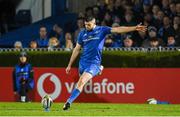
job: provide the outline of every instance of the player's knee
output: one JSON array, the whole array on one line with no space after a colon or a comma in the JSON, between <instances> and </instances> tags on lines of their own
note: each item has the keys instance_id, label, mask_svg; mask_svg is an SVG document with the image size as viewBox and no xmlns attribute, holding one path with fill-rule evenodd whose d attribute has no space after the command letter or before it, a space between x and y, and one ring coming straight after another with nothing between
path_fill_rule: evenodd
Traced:
<instances>
[{"instance_id":1,"label":"player's knee","mask_svg":"<svg viewBox=\"0 0 180 117\"><path fill-rule=\"evenodd\" d=\"M81 87L83 83L82 81L78 81L77 86L77 87Z\"/></svg>"},{"instance_id":2,"label":"player's knee","mask_svg":"<svg viewBox=\"0 0 180 117\"><path fill-rule=\"evenodd\" d=\"M78 81L77 87L80 87L84 85L82 84L84 84L82 80Z\"/></svg>"},{"instance_id":3,"label":"player's knee","mask_svg":"<svg viewBox=\"0 0 180 117\"><path fill-rule=\"evenodd\" d=\"M77 84L77 89L79 89L81 91L82 90L85 83L84 82L82 79L80 79Z\"/></svg>"}]
</instances>

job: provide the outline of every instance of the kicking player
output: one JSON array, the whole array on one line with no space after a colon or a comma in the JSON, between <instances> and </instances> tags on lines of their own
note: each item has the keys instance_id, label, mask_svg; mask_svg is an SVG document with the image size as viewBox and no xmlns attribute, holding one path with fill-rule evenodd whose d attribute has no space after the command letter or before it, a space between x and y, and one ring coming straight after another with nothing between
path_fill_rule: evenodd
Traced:
<instances>
[{"instance_id":1,"label":"kicking player","mask_svg":"<svg viewBox=\"0 0 180 117\"><path fill-rule=\"evenodd\" d=\"M145 26L140 25L128 27L117 27L113 28L105 26L98 26L96 25L96 21L94 17L87 17L85 20L85 29L80 32L78 37L76 46L74 49L72 54L68 65L66 69L66 71L67 75L70 71L73 63L79 54L82 47L82 52L79 63L79 71L80 77L76 87L75 88L72 92L70 96L67 100L63 107L63 110L68 110L73 101L79 96L85 84L96 75L101 74L101 72L103 68L103 66L101 66L101 58L102 50L104 45L105 37L107 34L114 33L125 33L133 31L141 31L145 32L147 29L147 27Z\"/></svg>"}]
</instances>

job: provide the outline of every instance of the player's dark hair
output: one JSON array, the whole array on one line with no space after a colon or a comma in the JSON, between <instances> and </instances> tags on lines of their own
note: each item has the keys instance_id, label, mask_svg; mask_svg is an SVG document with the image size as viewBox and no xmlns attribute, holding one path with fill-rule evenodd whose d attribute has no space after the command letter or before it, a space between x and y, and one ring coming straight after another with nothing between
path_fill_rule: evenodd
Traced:
<instances>
[{"instance_id":1,"label":"player's dark hair","mask_svg":"<svg viewBox=\"0 0 180 117\"><path fill-rule=\"evenodd\" d=\"M92 16L87 16L83 19L87 22L91 21L96 18Z\"/></svg>"}]
</instances>

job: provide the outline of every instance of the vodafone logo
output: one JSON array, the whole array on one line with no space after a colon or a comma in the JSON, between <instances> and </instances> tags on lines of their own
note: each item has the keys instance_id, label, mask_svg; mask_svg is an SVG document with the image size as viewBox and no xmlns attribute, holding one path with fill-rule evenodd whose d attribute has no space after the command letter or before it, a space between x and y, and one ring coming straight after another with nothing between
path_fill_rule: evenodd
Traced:
<instances>
[{"instance_id":1,"label":"vodafone logo","mask_svg":"<svg viewBox=\"0 0 180 117\"><path fill-rule=\"evenodd\" d=\"M42 97L46 95L47 94L51 96L53 100L55 99L60 95L62 88L60 79L54 74L50 73L46 73L42 74L39 78L39 79L37 83L37 90L40 96ZM46 78L50 78L50 81L54 83L55 87L55 90L51 93L49 94L44 90L43 85Z\"/></svg>"},{"instance_id":2,"label":"vodafone logo","mask_svg":"<svg viewBox=\"0 0 180 117\"><path fill-rule=\"evenodd\" d=\"M91 79L84 87L83 90L84 93L89 94L106 94L115 95L122 94L126 94L130 95L135 93L135 84L132 82L113 82L108 80L111 78L101 78L99 81L95 82L94 83ZM64 90L66 94L70 94L73 90L75 86L76 88L76 83L71 81L72 82L66 81L68 82L61 82L59 77L57 76L53 73L44 73L38 78L37 85L37 91L40 96L43 97L48 94L49 95L51 96L53 100L57 99L60 95L63 87L63 92ZM64 96L63 94L62 97ZM44 86L46 87L43 87Z\"/></svg>"}]
</instances>

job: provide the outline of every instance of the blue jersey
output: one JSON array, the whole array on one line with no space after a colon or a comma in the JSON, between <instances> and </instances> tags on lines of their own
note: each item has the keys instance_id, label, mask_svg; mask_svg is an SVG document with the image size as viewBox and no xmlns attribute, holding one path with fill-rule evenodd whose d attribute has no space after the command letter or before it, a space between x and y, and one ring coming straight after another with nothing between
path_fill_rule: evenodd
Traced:
<instances>
[{"instance_id":1,"label":"blue jersey","mask_svg":"<svg viewBox=\"0 0 180 117\"><path fill-rule=\"evenodd\" d=\"M34 85L34 80L32 75L31 77L31 73L33 72L31 64L27 63L23 65L17 64L15 67L13 77L14 75L14 90L16 91L20 91L21 84L20 83L23 77L27 82L29 87L29 88L33 89Z\"/></svg>"},{"instance_id":2,"label":"blue jersey","mask_svg":"<svg viewBox=\"0 0 180 117\"><path fill-rule=\"evenodd\" d=\"M93 30L89 31L85 29L80 32L77 40L77 43L81 45L83 49L82 56L81 54L80 62L85 63L96 64L100 65L101 63L101 58L102 50L104 45L105 37L107 34L111 33L111 28L106 26L96 26Z\"/></svg>"},{"instance_id":3,"label":"blue jersey","mask_svg":"<svg viewBox=\"0 0 180 117\"><path fill-rule=\"evenodd\" d=\"M36 40L39 48L44 48L48 47L48 44L49 40L47 38L43 39L40 38Z\"/></svg>"}]
</instances>

